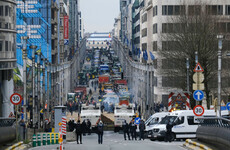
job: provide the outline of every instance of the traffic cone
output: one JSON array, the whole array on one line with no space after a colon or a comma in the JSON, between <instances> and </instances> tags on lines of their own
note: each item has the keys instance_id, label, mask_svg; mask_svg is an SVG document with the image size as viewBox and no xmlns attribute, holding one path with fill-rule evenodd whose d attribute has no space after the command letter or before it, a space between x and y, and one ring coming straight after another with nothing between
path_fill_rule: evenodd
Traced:
<instances>
[{"instance_id":1,"label":"traffic cone","mask_svg":"<svg viewBox=\"0 0 230 150\"><path fill-rule=\"evenodd\" d=\"M47 142L46 135L46 134L43 134L43 145L46 145L46 140Z\"/></svg>"},{"instance_id":2,"label":"traffic cone","mask_svg":"<svg viewBox=\"0 0 230 150\"><path fill-rule=\"evenodd\" d=\"M47 137L47 145L50 145L50 134L48 132Z\"/></svg>"},{"instance_id":3,"label":"traffic cone","mask_svg":"<svg viewBox=\"0 0 230 150\"><path fill-rule=\"evenodd\" d=\"M41 135L39 134L37 134L37 139L38 137L37 142L37 146L41 146Z\"/></svg>"},{"instance_id":4,"label":"traffic cone","mask_svg":"<svg viewBox=\"0 0 230 150\"><path fill-rule=\"evenodd\" d=\"M55 137L57 138L55 138L56 142L56 144L59 144L58 140L59 136L57 132Z\"/></svg>"},{"instance_id":5,"label":"traffic cone","mask_svg":"<svg viewBox=\"0 0 230 150\"><path fill-rule=\"evenodd\" d=\"M35 147L36 147L36 139L37 139L35 134L33 135L33 139L32 146Z\"/></svg>"}]
</instances>

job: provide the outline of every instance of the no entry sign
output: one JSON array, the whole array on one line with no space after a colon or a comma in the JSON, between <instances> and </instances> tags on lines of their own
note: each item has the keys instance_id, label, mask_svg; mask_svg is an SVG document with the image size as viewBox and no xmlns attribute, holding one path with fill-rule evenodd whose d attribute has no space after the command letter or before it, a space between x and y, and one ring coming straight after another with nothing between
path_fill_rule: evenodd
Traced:
<instances>
[{"instance_id":1,"label":"no entry sign","mask_svg":"<svg viewBox=\"0 0 230 150\"><path fill-rule=\"evenodd\" d=\"M200 105L198 105L194 107L193 111L196 116L202 116L204 113L204 108Z\"/></svg>"},{"instance_id":2,"label":"no entry sign","mask_svg":"<svg viewBox=\"0 0 230 150\"><path fill-rule=\"evenodd\" d=\"M11 95L10 100L12 104L16 105L20 104L22 100L22 96L20 94L16 93L15 93Z\"/></svg>"}]
</instances>

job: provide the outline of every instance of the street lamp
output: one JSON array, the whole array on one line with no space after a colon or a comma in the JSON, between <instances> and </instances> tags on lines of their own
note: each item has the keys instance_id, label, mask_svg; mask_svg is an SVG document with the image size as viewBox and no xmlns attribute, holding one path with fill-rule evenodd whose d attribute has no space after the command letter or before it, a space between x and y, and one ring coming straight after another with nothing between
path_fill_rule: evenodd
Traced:
<instances>
[{"instance_id":1,"label":"street lamp","mask_svg":"<svg viewBox=\"0 0 230 150\"><path fill-rule=\"evenodd\" d=\"M189 66L190 68L189 63L189 58L186 58L186 62L187 74L187 92L189 95Z\"/></svg>"},{"instance_id":2,"label":"street lamp","mask_svg":"<svg viewBox=\"0 0 230 150\"><path fill-rule=\"evenodd\" d=\"M221 68L222 58L222 54L221 50L222 52L222 47L223 35L217 35L218 43L218 106L217 110L218 110L217 116L220 117L221 117L221 103L220 105L221 101L221 70L222 72Z\"/></svg>"},{"instance_id":3,"label":"street lamp","mask_svg":"<svg viewBox=\"0 0 230 150\"><path fill-rule=\"evenodd\" d=\"M30 49L32 49L32 88L33 86L32 91L33 106L33 126L35 130L35 124L37 120L37 118L35 116L35 51L37 48L37 46L33 45L32 46L31 44ZM35 135L35 131L34 129L34 133Z\"/></svg>"}]
</instances>

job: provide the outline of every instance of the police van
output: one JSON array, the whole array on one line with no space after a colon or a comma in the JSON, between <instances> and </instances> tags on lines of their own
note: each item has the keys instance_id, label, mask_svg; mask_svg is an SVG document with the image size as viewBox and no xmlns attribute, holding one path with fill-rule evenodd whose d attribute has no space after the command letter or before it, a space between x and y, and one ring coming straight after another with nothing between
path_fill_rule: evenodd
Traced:
<instances>
[{"instance_id":1,"label":"police van","mask_svg":"<svg viewBox=\"0 0 230 150\"><path fill-rule=\"evenodd\" d=\"M158 112L160 113L156 113L151 116L145 121L145 125L146 127L145 131L147 135L147 137L151 137L153 128L154 128L154 126L158 124L165 116L170 114L170 112Z\"/></svg>"},{"instance_id":2,"label":"police van","mask_svg":"<svg viewBox=\"0 0 230 150\"><path fill-rule=\"evenodd\" d=\"M166 129L166 125L168 121L172 122L174 126L173 125L172 132L172 140L176 139L195 138L196 138L196 131L198 127L198 125L197 116L194 115L193 110L179 110L177 111L171 112L171 113L163 118L158 124L154 126L152 130L152 134L150 137L151 140L156 140L154 139L163 140L165 137ZM205 110L203 116L201 117L214 117L216 116L216 112L213 110ZM220 113L224 116L225 116L229 115L228 111L223 111Z\"/></svg>"}]
</instances>

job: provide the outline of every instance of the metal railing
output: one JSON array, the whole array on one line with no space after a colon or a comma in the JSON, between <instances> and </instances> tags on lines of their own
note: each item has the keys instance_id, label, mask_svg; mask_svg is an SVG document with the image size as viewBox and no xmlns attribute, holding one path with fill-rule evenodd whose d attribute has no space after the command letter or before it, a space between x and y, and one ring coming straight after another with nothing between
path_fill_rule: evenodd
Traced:
<instances>
[{"instance_id":1,"label":"metal railing","mask_svg":"<svg viewBox=\"0 0 230 150\"><path fill-rule=\"evenodd\" d=\"M16 120L15 118L6 118L0 117L0 127L9 127L13 125Z\"/></svg>"},{"instance_id":2,"label":"metal railing","mask_svg":"<svg viewBox=\"0 0 230 150\"><path fill-rule=\"evenodd\" d=\"M221 127L230 129L230 120L226 118L220 117L222 118L218 117L206 117L204 118L200 118L196 119L199 120L199 124L202 126L206 126L217 127Z\"/></svg>"}]
</instances>

